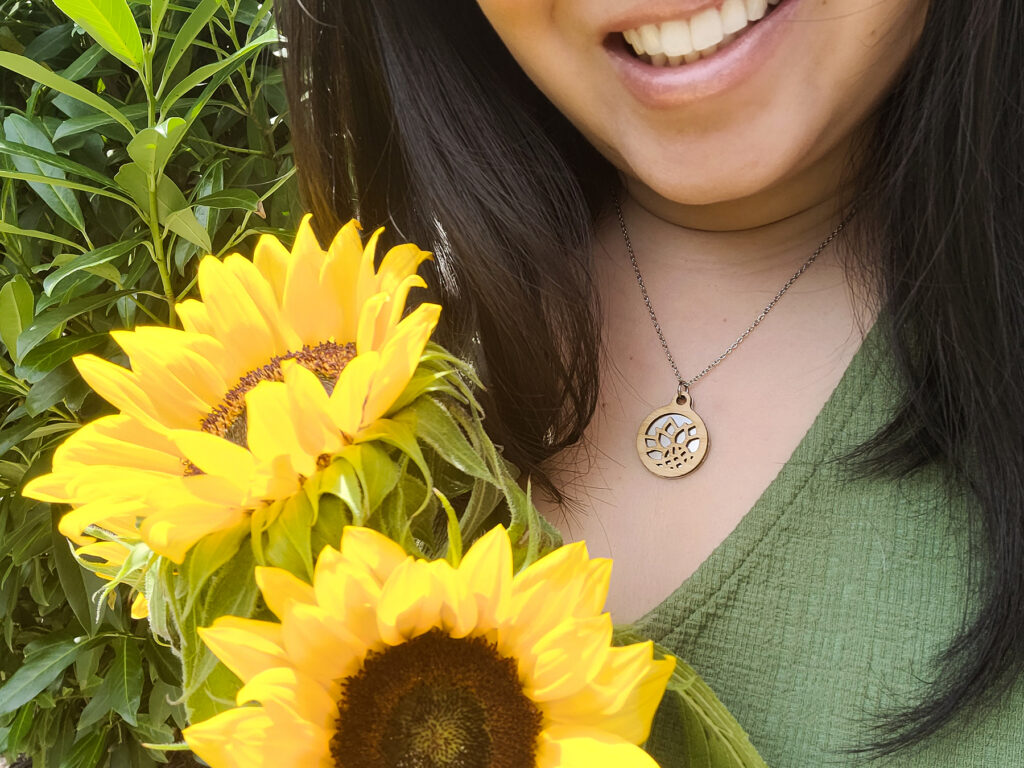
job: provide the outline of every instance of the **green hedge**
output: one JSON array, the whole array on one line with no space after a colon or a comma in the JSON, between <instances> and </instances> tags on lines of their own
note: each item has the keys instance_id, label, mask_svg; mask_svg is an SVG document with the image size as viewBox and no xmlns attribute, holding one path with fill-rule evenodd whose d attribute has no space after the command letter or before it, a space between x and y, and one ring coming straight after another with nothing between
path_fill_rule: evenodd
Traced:
<instances>
[{"instance_id":1,"label":"green hedge","mask_svg":"<svg viewBox=\"0 0 1024 768\"><path fill-rule=\"evenodd\" d=\"M154 0L129 4L124 0L0 0L0 685L0 754L10 762L23 753L39 768L139 767L183 756L146 749L144 745L174 742L182 725L177 660L130 617L125 593L104 591L104 583L81 568L54 526L62 510L21 498L18 492L26 480L47 470L54 445L81 424L111 410L78 377L71 356L88 351L125 363L107 331L142 324L175 324L173 305L194 290L199 255L251 249L257 232L273 232L287 241L301 214L294 182L277 38L269 4L250 0Z\"/></svg>"}]
</instances>

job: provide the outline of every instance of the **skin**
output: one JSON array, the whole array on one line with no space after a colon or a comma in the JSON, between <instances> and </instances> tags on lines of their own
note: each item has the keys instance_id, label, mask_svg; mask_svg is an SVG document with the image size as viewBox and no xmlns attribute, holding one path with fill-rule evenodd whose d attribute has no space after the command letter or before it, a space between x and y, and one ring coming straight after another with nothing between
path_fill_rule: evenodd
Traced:
<instances>
[{"instance_id":1,"label":"skin","mask_svg":"<svg viewBox=\"0 0 1024 768\"><path fill-rule=\"evenodd\" d=\"M680 106L653 108L638 101L615 73L603 44L609 25L626 13L693 8L680 0L477 0L480 7L518 62L544 93L621 172L623 206L635 251L666 337L685 377L692 376L727 348L834 227L851 192L839 183L852 146L903 66L919 36L928 0L801 0L783 40L750 77L724 91ZM666 597L699 566L739 523L792 453L837 384L873 319L872 306L841 266L838 247L825 252L734 355L691 389L695 408L708 425L713 447L703 465L686 478L664 480L646 473L635 456L635 431L647 412L670 401L676 384L641 300L616 220L599 224L593 263L604 316L605 363L598 410L583 442L551 462L556 479L575 500L564 510L548 504L544 510L570 540L585 539L592 553L616 558L608 606L617 621L634 620Z\"/></svg>"}]
</instances>

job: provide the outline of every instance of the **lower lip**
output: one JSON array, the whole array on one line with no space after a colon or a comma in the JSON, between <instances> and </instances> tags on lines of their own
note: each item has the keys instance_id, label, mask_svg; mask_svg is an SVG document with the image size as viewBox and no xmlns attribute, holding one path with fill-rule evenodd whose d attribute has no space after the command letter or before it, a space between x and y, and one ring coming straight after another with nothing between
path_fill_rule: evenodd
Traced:
<instances>
[{"instance_id":1,"label":"lower lip","mask_svg":"<svg viewBox=\"0 0 1024 768\"><path fill-rule=\"evenodd\" d=\"M628 53L621 36L616 36L619 43L606 46L606 50L621 80L637 100L649 108L662 109L683 106L721 93L735 86L762 69L766 61L782 40L789 21L800 4L800 0L783 0L774 10L757 22L741 31L736 39L709 57L687 64L659 67L644 62Z\"/></svg>"}]
</instances>

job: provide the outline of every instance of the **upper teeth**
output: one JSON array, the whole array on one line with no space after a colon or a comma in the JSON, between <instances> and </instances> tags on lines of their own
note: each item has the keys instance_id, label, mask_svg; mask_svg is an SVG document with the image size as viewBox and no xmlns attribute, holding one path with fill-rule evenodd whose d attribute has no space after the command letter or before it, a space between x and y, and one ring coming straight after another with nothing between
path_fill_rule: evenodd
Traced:
<instances>
[{"instance_id":1,"label":"upper teeth","mask_svg":"<svg viewBox=\"0 0 1024 768\"><path fill-rule=\"evenodd\" d=\"M623 36L638 55L649 55L663 64L663 58L686 57L689 61L697 58L700 53L716 50L719 44L731 38L751 22L761 19L765 14L769 5L775 6L781 0L724 0L720 6L706 9L695 14L687 20L674 20L656 24L648 24L624 31Z\"/></svg>"}]
</instances>

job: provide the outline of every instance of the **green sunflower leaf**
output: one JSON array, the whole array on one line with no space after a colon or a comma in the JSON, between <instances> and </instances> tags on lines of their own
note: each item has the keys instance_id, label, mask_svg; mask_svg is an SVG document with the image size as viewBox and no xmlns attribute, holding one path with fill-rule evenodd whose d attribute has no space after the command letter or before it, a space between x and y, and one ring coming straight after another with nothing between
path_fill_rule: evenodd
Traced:
<instances>
[{"instance_id":1,"label":"green sunflower leaf","mask_svg":"<svg viewBox=\"0 0 1024 768\"><path fill-rule=\"evenodd\" d=\"M649 753L663 765L681 764L691 768L768 768L750 741L747 734L710 688L690 666L676 658L676 665L652 727L652 736L647 745ZM623 645L647 641L630 626L622 626L615 629L615 645ZM654 644L655 658L673 657L663 647Z\"/></svg>"},{"instance_id":2,"label":"green sunflower leaf","mask_svg":"<svg viewBox=\"0 0 1024 768\"><path fill-rule=\"evenodd\" d=\"M478 453L469 442L458 423L441 403L431 397L422 397L392 417L394 421L406 425L445 460L466 474L484 480L493 481L494 477Z\"/></svg>"}]
</instances>

